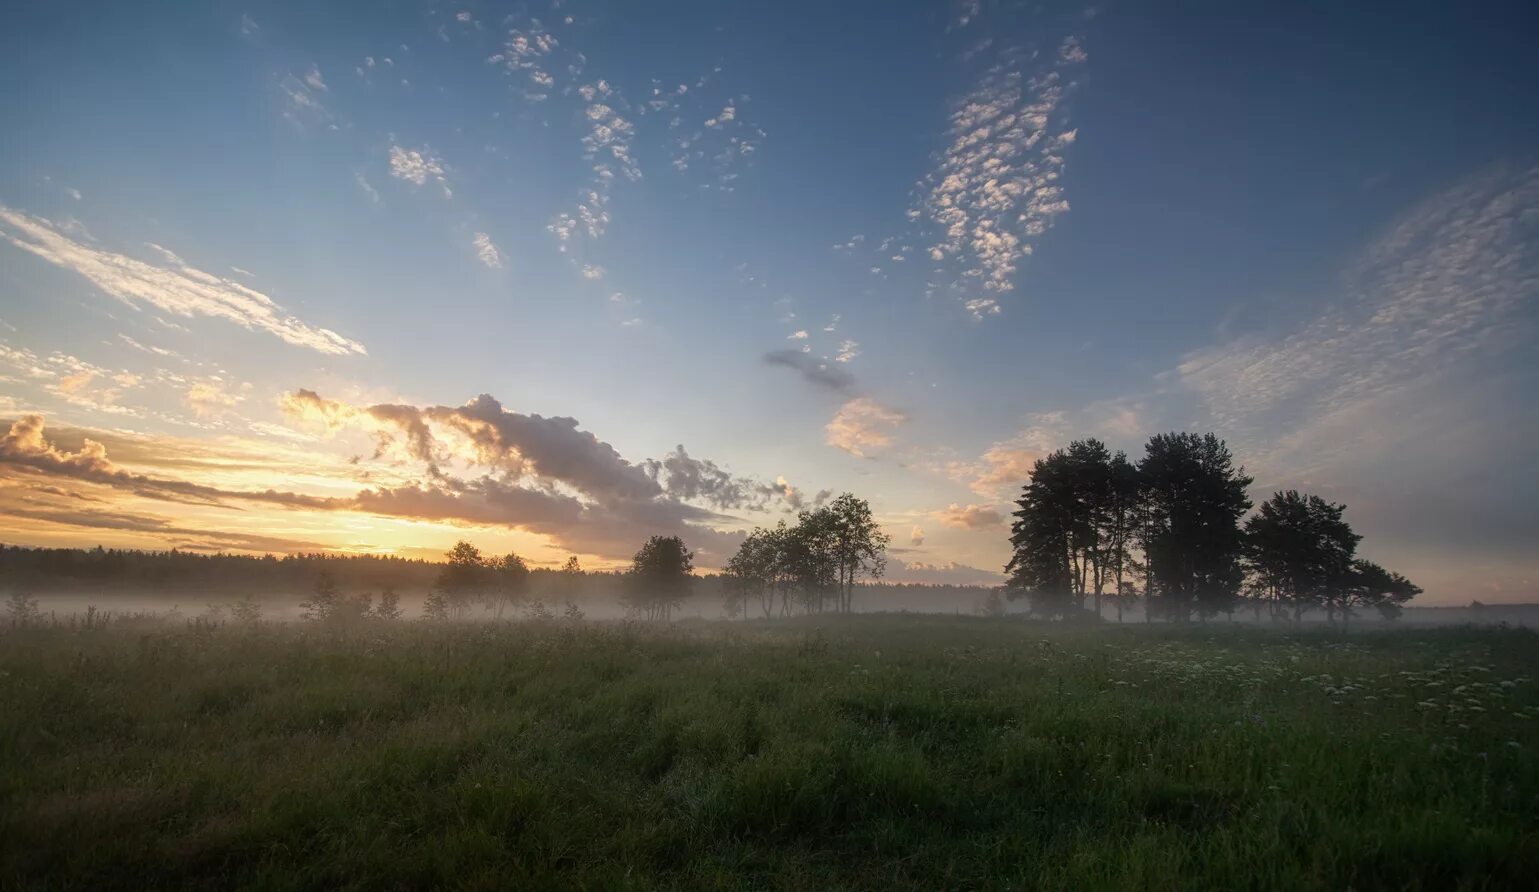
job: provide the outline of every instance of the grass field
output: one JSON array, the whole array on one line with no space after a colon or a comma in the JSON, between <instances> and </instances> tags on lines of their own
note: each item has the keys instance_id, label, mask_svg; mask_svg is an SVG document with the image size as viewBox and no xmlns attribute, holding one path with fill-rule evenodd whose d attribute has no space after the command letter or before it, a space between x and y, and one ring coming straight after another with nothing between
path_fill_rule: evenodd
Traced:
<instances>
[{"instance_id":1,"label":"grass field","mask_svg":"<svg viewBox=\"0 0 1539 892\"><path fill-rule=\"evenodd\" d=\"M673 888L1330 888L1534 888L1539 866L1539 634L1507 629L1397 630L1350 635L1209 626L1074 629L969 617L873 616L652 628L559 623L443 628L411 623L342 631L298 627L10 632L0 637L0 886L46 888L244 887Z\"/></svg>"}]
</instances>

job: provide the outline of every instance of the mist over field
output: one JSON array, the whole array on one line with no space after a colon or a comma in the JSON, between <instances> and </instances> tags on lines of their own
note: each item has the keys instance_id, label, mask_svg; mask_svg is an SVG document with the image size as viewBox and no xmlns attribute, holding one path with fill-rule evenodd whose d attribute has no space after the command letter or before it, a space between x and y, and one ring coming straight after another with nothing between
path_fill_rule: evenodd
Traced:
<instances>
[{"instance_id":1,"label":"mist over field","mask_svg":"<svg viewBox=\"0 0 1539 892\"><path fill-rule=\"evenodd\" d=\"M108 596L88 591L58 591L36 596L39 613L58 623L79 620L92 606L101 612L129 616L145 614L175 622L205 619L228 623L231 606L239 600L214 597L174 597L152 591L116 592ZM855 613L903 612L977 616L986 613L990 590L980 588L934 591L919 586L895 592L885 588L856 589ZM1539 605L1518 604L1453 607L1408 607L1393 621L1367 613L1360 622L1373 627L1450 625L1454 626L1506 625L1533 628L1539 625ZM304 594L259 598L265 619L284 622L304 621ZM727 615L722 605L700 596L684 601L674 616L680 620L742 620ZM623 621L632 614L622 603L597 599L573 600L591 620ZM1271 620L1240 610L1233 615L1212 620L1210 625L1271 625ZM427 592L403 590L400 603L408 618L420 617ZM1030 614L1023 604L1006 604L1003 615L1024 618ZM1125 612L1125 623L1148 622L1141 607ZM494 622L489 610L469 613L464 622ZM1310 626L1329 626L1324 615L1311 615L1302 622ZM1106 619L1114 619L1109 610Z\"/></svg>"}]
</instances>

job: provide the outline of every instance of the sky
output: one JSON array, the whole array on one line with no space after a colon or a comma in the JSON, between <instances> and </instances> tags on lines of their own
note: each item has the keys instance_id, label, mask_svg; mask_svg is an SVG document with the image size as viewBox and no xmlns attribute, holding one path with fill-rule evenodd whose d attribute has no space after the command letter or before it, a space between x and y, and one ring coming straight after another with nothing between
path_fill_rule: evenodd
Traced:
<instances>
[{"instance_id":1,"label":"sky","mask_svg":"<svg viewBox=\"0 0 1539 892\"><path fill-rule=\"evenodd\" d=\"M845 490L868 499L892 542L887 576L898 581L998 583L1008 554L1008 513L1034 459L1077 438L1097 437L1137 458L1151 433L1216 431L1254 478L1253 499L1295 488L1344 503L1367 556L1423 585L1423 604L1539 601L1539 113L1539 11L1531 4L1216 4L938 2L564 3L15 3L0 38L0 542L15 544L280 552L330 550L436 557L458 538L541 565L620 566L650 534L681 534L703 568L719 568L749 527L774 524Z\"/></svg>"}]
</instances>

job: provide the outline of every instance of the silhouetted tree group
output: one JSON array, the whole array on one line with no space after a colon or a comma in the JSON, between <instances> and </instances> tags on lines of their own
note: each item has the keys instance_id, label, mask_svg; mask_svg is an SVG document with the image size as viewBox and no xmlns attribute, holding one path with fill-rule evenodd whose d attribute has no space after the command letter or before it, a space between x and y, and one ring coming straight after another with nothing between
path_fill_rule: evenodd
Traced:
<instances>
[{"instance_id":1,"label":"silhouetted tree group","mask_svg":"<svg viewBox=\"0 0 1539 892\"><path fill-rule=\"evenodd\" d=\"M539 599L529 600L532 574L525 560L514 552L500 557L483 555L478 548L466 541L459 541L448 551L423 605L424 616L431 620L462 619L477 605L498 620L504 619L510 609L522 606L527 612L548 614L548 610Z\"/></svg>"},{"instance_id":2,"label":"silhouetted tree group","mask_svg":"<svg viewBox=\"0 0 1539 892\"><path fill-rule=\"evenodd\" d=\"M635 555L627 575L624 603L651 620L669 621L672 613L685 599L693 582L693 555L678 536L652 536Z\"/></svg>"},{"instance_id":3,"label":"silhouetted tree group","mask_svg":"<svg viewBox=\"0 0 1539 892\"><path fill-rule=\"evenodd\" d=\"M1359 537L1343 519L1344 507L1293 491L1278 492L1248 519L1250 477L1237 467L1226 445L1213 434L1169 433L1151 437L1138 464L1094 439L1081 440L1036 461L1013 514L1007 596L1027 598L1034 614L1056 618L1101 617L1105 601L1111 601L1121 622L1126 605L1142 598L1146 616L1180 622L1232 612L1248 599L1258 618L1264 608L1273 619L1300 618L1308 609L1321 608L1344 623L1359 609L1373 607L1389 617L1421 590L1402 576L1354 556Z\"/></svg>"},{"instance_id":4,"label":"silhouetted tree group","mask_svg":"<svg viewBox=\"0 0 1539 892\"><path fill-rule=\"evenodd\" d=\"M885 572L885 550L891 538L880 530L867 502L847 492L822 508L801 512L795 525L788 526L783 520L775 528L755 528L723 569L728 581L726 604L728 615L747 615L756 601L764 616L791 614L797 607L807 613L821 613L831 605L836 612L852 613L855 586L862 577L877 579Z\"/></svg>"}]
</instances>

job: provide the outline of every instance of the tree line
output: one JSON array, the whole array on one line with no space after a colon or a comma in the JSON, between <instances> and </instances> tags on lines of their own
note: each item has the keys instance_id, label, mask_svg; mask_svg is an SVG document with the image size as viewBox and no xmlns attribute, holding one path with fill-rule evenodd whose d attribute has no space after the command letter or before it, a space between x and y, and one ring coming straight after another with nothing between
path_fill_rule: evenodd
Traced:
<instances>
[{"instance_id":1,"label":"tree line","mask_svg":"<svg viewBox=\"0 0 1539 892\"><path fill-rule=\"evenodd\" d=\"M1146 617L1180 622L1230 613L1247 605L1257 616L1297 620L1310 609L1324 609L1331 621L1346 621L1365 607L1391 616L1422 590L1401 575L1355 555L1360 538L1343 518L1345 506L1291 490L1277 492L1252 515L1248 489L1254 480L1236 465L1227 445L1213 434L1171 433L1151 436L1137 464L1095 439L1078 440L1036 461L1013 512L1006 596L1026 599L1033 614L1054 618L1101 617L1108 601L1121 622L1127 607L1142 601Z\"/></svg>"},{"instance_id":2,"label":"tree line","mask_svg":"<svg viewBox=\"0 0 1539 892\"><path fill-rule=\"evenodd\" d=\"M243 593L300 594L309 590L321 572L329 572L346 590L377 589L387 585L419 591L432 583L438 569L437 562L392 555L313 553L251 555L178 550L154 551L104 548L35 548L0 545L0 583L30 591L127 592L163 594L227 592Z\"/></svg>"},{"instance_id":3,"label":"tree line","mask_svg":"<svg viewBox=\"0 0 1539 892\"><path fill-rule=\"evenodd\" d=\"M621 581L621 603L648 619L667 621L689 593L693 582L693 555L678 536L652 536L634 556L630 568L617 574L586 574L576 556L571 556L537 594L532 585L534 573L520 554L486 555L470 542L458 541L445 555L423 603L422 617L431 621L459 620L472 616L477 608L496 621L512 617L516 612L526 619L553 619L558 605L565 619L582 620L585 614L577 602L591 575ZM304 619L325 622L401 618L398 596L393 587L385 587L375 604L373 592L345 593L328 571L322 570L308 599L301 604Z\"/></svg>"}]
</instances>

